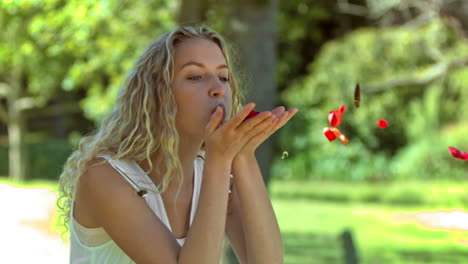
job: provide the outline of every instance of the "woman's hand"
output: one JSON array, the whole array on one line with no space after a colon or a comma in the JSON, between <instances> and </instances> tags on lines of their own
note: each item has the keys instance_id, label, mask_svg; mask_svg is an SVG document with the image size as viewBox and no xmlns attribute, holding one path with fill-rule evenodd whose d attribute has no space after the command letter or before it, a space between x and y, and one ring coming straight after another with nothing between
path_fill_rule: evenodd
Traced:
<instances>
[{"instance_id":1,"label":"woman's hand","mask_svg":"<svg viewBox=\"0 0 468 264\"><path fill-rule=\"evenodd\" d=\"M248 155L253 155L258 146L262 143L280 128L284 126L297 112L299 110L296 108L292 108L285 112L285 107L281 106L274 109L271 113L274 115L275 119L266 129L261 130L247 142L239 152L237 156Z\"/></svg>"},{"instance_id":2,"label":"woman's hand","mask_svg":"<svg viewBox=\"0 0 468 264\"><path fill-rule=\"evenodd\" d=\"M259 114L243 122L246 117L255 106L255 103L249 103L238 113L233 118L222 124L223 115L221 107L218 107L206 127L205 132L205 137L206 153L225 160L231 162L241 149L253 138L262 133L266 130L270 130L275 127L273 125L276 118L274 114L268 111Z\"/></svg>"}]
</instances>

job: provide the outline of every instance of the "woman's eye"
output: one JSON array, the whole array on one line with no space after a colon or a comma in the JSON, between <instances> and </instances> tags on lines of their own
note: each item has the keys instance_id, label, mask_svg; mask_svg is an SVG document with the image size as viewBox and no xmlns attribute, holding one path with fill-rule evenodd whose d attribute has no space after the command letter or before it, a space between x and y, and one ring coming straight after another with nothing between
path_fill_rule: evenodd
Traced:
<instances>
[{"instance_id":1,"label":"woman's eye","mask_svg":"<svg viewBox=\"0 0 468 264\"><path fill-rule=\"evenodd\" d=\"M228 82L229 80L229 78L228 77L220 76L219 79L223 82Z\"/></svg>"},{"instance_id":2,"label":"woman's eye","mask_svg":"<svg viewBox=\"0 0 468 264\"><path fill-rule=\"evenodd\" d=\"M188 77L189 80L197 80L201 79L201 76L199 75L194 76Z\"/></svg>"}]
</instances>

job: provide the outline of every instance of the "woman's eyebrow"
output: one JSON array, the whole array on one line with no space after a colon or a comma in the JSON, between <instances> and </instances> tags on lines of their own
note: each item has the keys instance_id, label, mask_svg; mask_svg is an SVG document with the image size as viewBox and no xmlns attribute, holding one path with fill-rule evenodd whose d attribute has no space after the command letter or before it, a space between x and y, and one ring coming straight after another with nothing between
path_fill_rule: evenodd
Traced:
<instances>
[{"instance_id":1,"label":"woman's eyebrow","mask_svg":"<svg viewBox=\"0 0 468 264\"><path fill-rule=\"evenodd\" d=\"M181 70L185 67L190 65L194 65L202 68L205 68L205 65L201 63L193 61L190 61L186 63L181 66L180 70ZM216 67L216 69L220 69L224 68L228 69L228 66L225 64L221 64Z\"/></svg>"}]
</instances>

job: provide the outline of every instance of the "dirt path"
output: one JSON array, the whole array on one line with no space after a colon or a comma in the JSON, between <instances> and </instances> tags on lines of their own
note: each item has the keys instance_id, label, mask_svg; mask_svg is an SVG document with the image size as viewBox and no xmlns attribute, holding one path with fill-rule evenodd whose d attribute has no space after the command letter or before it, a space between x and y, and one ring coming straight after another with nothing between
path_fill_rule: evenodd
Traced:
<instances>
[{"instance_id":1,"label":"dirt path","mask_svg":"<svg viewBox=\"0 0 468 264\"><path fill-rule=\"evenodd\" d=\"M468 246L468 241L466 238L466 234L468 234L468 212L460 209L456 209L458 210L442 211L423 212L401 213L394 216L394 221L399 222L411 222L426 228L433 229L438 229L449 230L459 232L460 236L456 238L454 242L464 246Z\"/></svg>"},{"instance_id":2,"label":"dirt path","mask_svg":"<svg viewBox=\"0 0 468 264\"><path fill-rule=\"evenodd\" d=\"M423 226L434 229L443 229L459 231L468 231L468 212L461 210L453 210L449 211L440 211L426 212L406 213L398 214L394 220L401 221L413 221Z\"/></svg>"},{"instance_id":3,"label":"dirt path","mask_svg":"<svg viewBox=\"0 0 468 264\"><path fill-rule=\"evenodd\" d=\"M0 183L0 248L2 253L0 255L0 263L46 263L50 264L69 263L69 245L62 241L59 234L53 231L50 220L54 210L54 206L57 195L45 188L20 188Z\"/></svg>"}]
</instances>

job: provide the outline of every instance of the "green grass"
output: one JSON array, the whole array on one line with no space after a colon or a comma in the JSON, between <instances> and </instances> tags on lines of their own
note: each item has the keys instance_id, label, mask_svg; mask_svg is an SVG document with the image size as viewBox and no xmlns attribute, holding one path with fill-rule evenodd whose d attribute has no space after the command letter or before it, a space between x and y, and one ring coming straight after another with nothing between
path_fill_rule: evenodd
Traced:
<instances>
[{"instance_id":1,"label":"green grass","mask_svg":"<svg viewBox=\"0 0 468 264\"><path fill-rule=\"evenodd\" d=\"M385 199L368 201L359 197L379 192L382 197L393 191L380 186L374 190L372 185L361 184L357 185L330 183L300 183L272 182L271 186L272 200L279 222L285 244L285 263L344 263L341 242L339 236L344 230L348 229L352 231L354 240L358 249L358 253L362 264L374 264L426 263L435 264L468 263L468 232L426 228L411 221L397 221L395 217L401 213L467 208L459 206L465 193L460 193L455 187L460 185L456 183L448 183L437 186L429 184L421 184L421 189L415 189L414 194L424 195L433 197L420 199L422 205L406 204L402 198L399 203L392 203ZM424 193L429 190L440 194L454 192L459 194L448 197L440 197L441 201L430 192ZM399 186L404 190L414 188L417 184L413 183L406 186L401 183L388 188L395 188ZM343 193L338 192L341 188Z\"/></svg>"},{"instance_id":2,"label":"green grass","mask_svg":"<svg viewBox=\"0 0 468 264\"><path fill-rule=\"evenodd\" d=\"M461 206L468 207L468 182L419 182L415 181L405 182L383 183L374 184L364 183L319 182L310 181L306 182L288 181L272 181L269 187L271 193L275 198L282 199L306 199L310 200L340 202L344 203L355 202L381 204L404 206L424 205L431 206Z\"/></svg>"}]
</instances>

